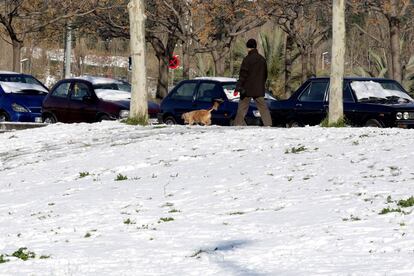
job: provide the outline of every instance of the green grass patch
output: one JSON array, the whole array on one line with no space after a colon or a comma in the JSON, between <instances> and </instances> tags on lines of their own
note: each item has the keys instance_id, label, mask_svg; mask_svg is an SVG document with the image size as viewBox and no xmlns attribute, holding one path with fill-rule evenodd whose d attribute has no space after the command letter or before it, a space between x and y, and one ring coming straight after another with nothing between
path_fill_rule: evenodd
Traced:
<instances>
[{"instance_id":1,"label":"green grass patch","mask_svg":"<svg viewBox=\"0 0 414 276\"><path fill-rule=\"evenodd\" d=\"M79 178L83 178L88 176L91 174L88 172L79 172Z\"/></svg>"},{"instance_id":2,"label":"green grass patch","mask_svg":"<svg viewBox=\"0 0 414 276\"><path fill-rule=\"evenodd\" d=\"M21 247L23 248L20 248L11 255L24 261L25 261L32 258L35 258L35 253L28 250L27 249L26 247Z\"/></svg>"},{"instance_id":3,"label":"green grass patch","mask_svg":"<svg viewBox=\"0 0 414 276\"><path fill-rule=\"evenodd\" d=\"M124 220L124 224L136 224L136 222L131 220L129 217L128 219Z\"/></svg>"},{"instance_id":4,"label":"green grass patch","mask_svg":"<svg viewBox=\"0 0 414 276\"><path fill-rule=\"evenodd\" d=\"M347 125L347 120L344 118L341 119L335 123L329 123L329 119L327 116L320 124L321 127L332 127L339 128L346 127Z\"/></svg>"},{"instance_id":5,"label":"green grass patch","mask_svg":"<svg viewBox=\"0 0 414 276\"><path fill-rule=\"evenodd\" d=\"M128 179L128 177L121 174L118 174L116 178L115 177L115 181L123 181Z\"/></svg>"},{"instance_id":6,"label":"green grass patch","mask_svg":"<svg viewBox=\"0 0 414 276\"><path fill-rule=\"evenodd\" d=\"M402 211L401 208L392 208L389 207L385 208L378 214L382 215L394 212L404 213L406 213Z\"/></svg>"},{"instance_id":7,"label":"green grass patch","mask_svg":"<svg viewBox=\"0 0 414 276\"><path fill-rule=\"evenodd\" d=\"M308 149L304 146L300 145L297 146L299 147L292 147L291 149L287 149L285 150L285 154L289 154L291 153L295 154L306 151Z\"/></svg>"},{"instance_id":8,"label":"green grass patch","mask_svg":"<svg viewBox=\"0 0 414 276\"><path fill-rule=\"evenodd\" d=\"M163 222L167 222L174 221L174 218L170 217L163 217L157 222L159 223Z\"/></svg>"},{"instance_id":9,"label":"green grass patch","mask_svg":"<svg viewBox=\"0 0 414 276\"><path fill-rule=\"evenodd\" d=\"M142 116L144 117L128 118L121 121L121 122L126 124L129 125L136 125L147 126L148 124L148 117L146 116Z\"/></svg>"},{"instance_id":10,"label":"green grass patch","mask_svg":"<svg viewBox=\"0 0 414 276\"><path fill-rule=\"evenodd\" d=\"M9 261L9 259L6 259L4 255L2 253L0 256L0 264L5 263Z\"/></svg>"},{"instance_id":11,"label":"green grass patch","mask_svg":"<svg viewBox=\"0 0 414 276\"><path fill-rule=\"evenodd\" d=\"M411 197L405 200L399 200L397 205L403 208L411 207L414 206L414 198L412 195Z\"/></svg>"}]
</instances>

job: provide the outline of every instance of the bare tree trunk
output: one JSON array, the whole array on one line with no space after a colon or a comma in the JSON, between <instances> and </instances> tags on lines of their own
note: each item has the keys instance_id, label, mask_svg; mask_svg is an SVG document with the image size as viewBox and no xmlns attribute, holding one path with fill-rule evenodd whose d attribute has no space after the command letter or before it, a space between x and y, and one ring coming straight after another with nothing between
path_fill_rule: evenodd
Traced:
<instances>
[{"instance_id":1,"label":"bare tree trunk","mask_svg":"<svg viewBox=\"0 0 414 276\"><path fill-rule=\"evenodd\" d=\"M190 59L191 55L190 50L190 46L188 41L185 41L183 45L183 57L182 61L183 71L183 79L189 79L190 77Z\"/></svg>"},{"instance_id":2,"label":"bare tree trunk","mask_svg":"<svg viewBox=\"0 0 414 276\"><path fill-rule=\"evenodd\" d=\"M71 22L67 22L66 27L65 39L64 62L64 70L63 77L65 78L69 78L71 77L71 73L72 49L72 29L70 23Z\"/></svg>"},{"instance_id":3,"label":"bare tree trunk","mask_svg":"<svg viewBox=\"0 0 414 276\"><path fill-rule=\"evenodd\" d=\"M16 40L12 40L13 54L13 71L16 72L20 72L21 70L20 66L21 58L21 52L22 44L21 42Z\"/></svg>"},{"instance_id":4,"label":"bare tree trunk","mask_svg":"<svg viewBox=\"0 0 414 276\"><path fill-rule=\"evenodd\" d=\"M391 56L392 64L392 69L393 77L396 81L400 82L402 81L401 62L400 41L400 21L398 18L392 17L389 19L390 35Z\"/></svg>"},{"instance_id":5,"label":"bare tree trunk","mask_svg":"<svg viewBox=\"0 0 414 276\"><path fill-rule=\"evenodd\" d=\"M144 0L131 0L128 5L130 24L130 39L132 63L132 80L131 82L132 86L129 118L136 120L141 124L148 124L147 84L146 71L146 52L145 45L146 47L145 32L145 19L146 21Z\"/></svg>"},{"instance_id":6,"label":"bare tree trunk","mask_svg":"<svg viewBox=\"0 0 414 276\"><path fill-rule=\"evenodd\" d=\"M232 78L234 75L234 43L231 43L229 54L230 63L229 64L229 73Z\"/></svg>"},{"instance_id":7,"label":"bare tree trunk","mask_svg":"<svg viewBox=\"0 0 414 276\"><path fill-rule=\"evenodd\" d=\"M308 78L308 53L306 51L302 51L301 54L302 72L302 83L306 81Z\"/></svg>"},{"instance_id":8,"label":"bare tree trunk","mask_svg":"<svg viewBox=\"0 0 414 276\"><path fill-rule=\"evenodd\" d=\"M159 60L159 73L157 87L157 98L158 98L162 99L166 97L168 93L168 83L169 77L168 58L163 56L157 56Z\"/></svg>"},{"instance_id":9,"label":"bare tree trunk","mask_svg":"<svg viewBox=\"0 0 414 276\"><path fill-rule=\"evenodd\" d=\"M224 48L222 52L220 53L219 54L217 50L215 50L211 52L215 66L215 75L220 77L224 76L225 70L225 57L228 50L227 48Z\"/></svg>"},{"instance_id":10,"label":"bare tree trunk","mask_svg":"<svg viewBox=\"0 0 414 276\"><path fill-rule=\"evenodd\" d=\"M340 122L344 118L343 109L343 87L344 65L346 41L345 32L345 0L333 0L332 31L333 29L332 54L332 60L330 84L329 99L329 126Z\"/></svg>"},{"instance_id":11,"label":"bare tree trunk","mask_svg":"<svg viewBox=\"0 0 414 276\"><path fill-rule=\"evenodd\" d=\"M293 62L292 58L294 43L294 41L291 35L287 34L286 36L285 51L285 62L284 67L285 71L285 75L284 79L285 83L284 85L285 89L285 97L288 98L292 95L291 78L292 70L292 66Z\"/></svg>"}]
</instances>

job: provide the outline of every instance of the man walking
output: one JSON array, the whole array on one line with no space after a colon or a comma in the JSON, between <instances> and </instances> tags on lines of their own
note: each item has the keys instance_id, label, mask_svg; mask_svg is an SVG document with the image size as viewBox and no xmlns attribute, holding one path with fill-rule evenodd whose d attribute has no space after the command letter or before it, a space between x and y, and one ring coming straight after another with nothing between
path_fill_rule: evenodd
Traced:
<instances>
[{"instance_id":1,"label":"man walking","mask_svg":"<svg viewBox=\"0 0 414 276\"><path fill-rule=\"evenodd\" d=\"M272 126L272 121L270 113L264 98L265 94L265 85L268 73L266 59L257 52L257 43L255 39L249 39L246 44L248 51L248 55L244 58L240 68L239 79L237 83L236 89L240 94L240 99L237 113L234 124L236 126L241 126L246 125L244 118L248 110L251 99L253 98L261 115L262 121L264 126Z\"/></svg>"}]
</instances>

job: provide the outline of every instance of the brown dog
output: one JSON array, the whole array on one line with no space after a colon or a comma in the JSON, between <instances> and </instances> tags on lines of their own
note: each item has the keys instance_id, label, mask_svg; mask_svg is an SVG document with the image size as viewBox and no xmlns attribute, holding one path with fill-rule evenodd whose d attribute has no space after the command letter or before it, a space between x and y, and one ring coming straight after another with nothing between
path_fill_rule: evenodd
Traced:
<instances>
[{"instance_id":1,"label":"brown dog","mask_svg":"<svg viewBox=\"0 0 414 276\"><path fill-rule=\"evenodd\" d=\"M183 113L181 117L184 121L185 124L193 125L195 123L200 123L204 125L211 125L211 113L213 110L217 110L220 103L215 101L211 109L207 110L203 109L204 110L197 110L185 113Z\"/></svg>"}]
</instances>

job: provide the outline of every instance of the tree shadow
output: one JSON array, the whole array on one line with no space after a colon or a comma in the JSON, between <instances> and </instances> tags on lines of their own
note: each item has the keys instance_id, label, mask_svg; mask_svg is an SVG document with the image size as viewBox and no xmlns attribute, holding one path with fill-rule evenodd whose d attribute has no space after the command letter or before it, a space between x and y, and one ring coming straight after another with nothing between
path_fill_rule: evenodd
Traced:
<instances>
[{"instance_id":1,"label":"tree shadow","mask_svg":"<svg viewBox=\"0 0 414 276\"><path fill-rule=\"evenodd\" d=\"M243 247L252 243L252 241L246 240L230 240L226 241L219 242L216 246L212 246L208 248L201 249L191 256L192 257L200 258L202 254L208 254L212 262L214 262L225 270L230 272L229 275L248 276L263 276L268 274L264 273L258 272L243 266L244 265L229 260L225 260L225 258L219 258L224 256L225 253L230 251L239 249Z\"/></svg>"}]
</instances>

